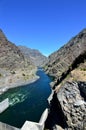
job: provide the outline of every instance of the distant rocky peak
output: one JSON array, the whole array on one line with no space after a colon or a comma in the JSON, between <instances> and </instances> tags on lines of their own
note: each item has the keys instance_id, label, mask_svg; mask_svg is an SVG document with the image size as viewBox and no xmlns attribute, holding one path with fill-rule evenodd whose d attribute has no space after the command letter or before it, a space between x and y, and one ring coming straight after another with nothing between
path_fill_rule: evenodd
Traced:
<instances>
[{"instance_id":1,"label":"distant rocky peak","mask_svg":"<svg viewBox=\"0 0 86 130\"><path fill-rule=\"evenodd\" d=\"M28 48L24 46L19 46L19 48L24 55L27 59L30 58L30 59L35 66L42 66L46 63L47 63L48 60L47 57L42 54L39 50Z\"/></svg>"},{"instance_id":2,"label":"distant rocky peak","mask_svg":"<svg viewBox=\"0 0 86 130\"><path fill-rule=\"evenodd\" d=\"M82 33L86 33L86 28L85 28L78 34Z\"/></svg>"},{"instance_id":3,"label":"distant rocky peak","mask_svg":"<svg viewBox=\"0 0 86 130\"><path fill-rule=\"evenodd\" d=\"M1 32L3 32L1 28L0 31Z\"/></svg>"},{"instance_id":4,"label":"distant rocky peak","mask_svg":"<svg viewBox=\"0 0 86 130\"><path fill-rule=\"evenodd\" d=\"M0 30L0 40L2 41L7 40L6 36L5 35L1 29Z\"/></svg>"}]
</instances>

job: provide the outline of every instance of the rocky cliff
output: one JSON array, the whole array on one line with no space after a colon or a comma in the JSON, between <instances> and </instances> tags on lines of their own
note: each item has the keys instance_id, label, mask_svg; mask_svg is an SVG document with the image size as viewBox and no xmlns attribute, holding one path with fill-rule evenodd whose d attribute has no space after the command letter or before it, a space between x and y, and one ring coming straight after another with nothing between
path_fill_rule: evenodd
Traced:
<instances>
[{"instance_id":1,"label":"rocky cliff","mask_svg":"<svg viewBox=\"0 0 86 130\"><path fill-rule=\"evenodd\" d=\"M18 47L7 39L5 35L1 29L0 31L0 92L1 94L4 90L6 88L14 86L17 86L17 84L20 85L21 83L33 78L35 76L36 68L31 62L31 61L26 59Z\"/></svg>"},{"instance_id":2,"label":"rocky cliff","mask_svg":"<svg viewBox=\"0 0 86 130\"><path fill-rule=\"evenodd\" d=\"M31 59L32 63L36 66L40 66L38 67L45 65L43 64L47 63L48 60L46 56L42 55L39 51L35 49L31 49L24 46L19 46L19 48L27 59L29 59L27 58Z\"/></svg>"},{"instance_id":3,"label":"rocky cliff","mask_svg":"<svg viewBox=\"0 0 86 130\"><path fill-rule=\"evenodd\" d=\"M54 92L54 93L51 100L50 106L50 111L49 116L46 122L46 128L48 128L51 130L60 130L58 129L64 130L62 129L69 130L86 130L86 29L85 29L78 34L78 35L73 38L66 44L60 49L54 53L49 56L49 62L47 63L45 67L46 71L49 75L54 76L55 78L54 82L52 84L52 88Z\"/></svg>"},{"instance_id":4,"label":"rocky cliff","mask_svg":"<svg viewBox=\"0 0 86 130\"><path fill-rule=\"evenodd\" d=\"M48 74L53 76L56 77L57 80L61 80L62 77L66 75L66 73L67 73L71 70L75 68L78 63L83 62L83 61L86 57L86 29L83 30L83 31L78 34L78 35L74 37L66 44L57 51L50 55L49 57L49 61L47 65L45 67L46 71Z\"/></svg>"},{"instance_id":5,"label":"rocky cliff","mask_svg":"<svg viewBox=\"0 0 86 130\"><path fill-rule=\"evenodd\" d=\"M12 69L23 67L27 64L25 64L25 60L24 56L20 50L16 45L9 41L7 39L1 29L0 31L0 68L6 68L11 70ZM30 65L30 62L28 62L28 65Z\"/></svg>"}]
</instances>

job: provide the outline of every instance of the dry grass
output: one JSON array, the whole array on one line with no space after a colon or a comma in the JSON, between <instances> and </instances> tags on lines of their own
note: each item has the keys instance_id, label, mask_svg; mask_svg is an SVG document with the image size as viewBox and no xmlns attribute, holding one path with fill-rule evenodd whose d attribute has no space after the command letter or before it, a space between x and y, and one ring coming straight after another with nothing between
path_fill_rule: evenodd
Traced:
<instances>
[{"instance_id":1,"label":"dry grass","mask_svg":"<svg viewBox=\"0 0 86 130\"><path fill-rule=\"evenodd\" d=\"M71 71L69 75L67 75L67 76L57 87L56 85L55 91L57 94L59 90L65 82L70 81L68 82L77 81L85 81L86 83L86 60L85 62L80 64L77 68Z\"/></svg>"},{"instance_id":2,"label":"dry grass","mask_svg":"<svg viewBox=\"0 0 86 130\"><path fill-rule=\"evenodd\" d=\"M82 63L81 63L78 68L73 70L72 72L71 70L71 76L73 80L80 81L86 81L86 62Z\"/></svg>"}]
</instances>

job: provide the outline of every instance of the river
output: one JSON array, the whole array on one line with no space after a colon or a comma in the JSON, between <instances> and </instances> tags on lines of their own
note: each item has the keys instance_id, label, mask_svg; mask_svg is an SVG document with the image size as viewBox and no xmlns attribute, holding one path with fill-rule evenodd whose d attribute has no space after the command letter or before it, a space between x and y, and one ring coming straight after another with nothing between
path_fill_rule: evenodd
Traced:
<instances>
[{"instance_id":1,"label":"river","mask_svg":"<svg viewBox=\"0 0 86 130\"><path fill-rule=\"evenodd\" d=\"M36 81L33 83L23 86L11 89L6 92L2 95L0 96L0 100L2 100L6 98L9 98L10 102L10 106L6 111L1 114L0 115L0 121L16 127L20 129L26 120L37 122L40 120L41 115L45 109L46 107L50 107L48 105L47 99L51 92L50 86L49 84L51 81L50 77L48 77L42 69L38 69L37 74L40 78Z\"/></svg>"}]
</instances>

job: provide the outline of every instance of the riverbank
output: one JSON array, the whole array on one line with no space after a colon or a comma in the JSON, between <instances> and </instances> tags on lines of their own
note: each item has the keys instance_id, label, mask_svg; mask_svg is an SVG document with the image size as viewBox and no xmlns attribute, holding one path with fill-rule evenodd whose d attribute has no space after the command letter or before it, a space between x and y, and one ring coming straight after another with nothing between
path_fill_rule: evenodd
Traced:
<instances>
[{"instance_id":1,"label":"riverbank","mask_svg":"<svg viewBox=\"0 0 86 130\"><path fill-rule=\"evenodd\" d=\"M15 82L9 83L9 82L1 87L0 88L0 95L9 90L10 89L22 86L33 83L34 82L40 78L39 76L35 75L32 79L24 80L22 80L20 79Z\"/></svg>"},{"instance_id":2,"label":"riverbank","mask_svg":"<svg viewBox=\"0 0 86 130\"><path fill-rule=\"evenodd\" d=\"M43 70L38 69L37 73L35 74L40 77L37 81L27 85L20 87L14 88L10 90L9 90L0 96L0 98L2 101L8 97L10 102L10 106L5 112L0 115L0 121L3 122L4 122L12 126L14 126L18 128L21 128L26 120L29 121L35 122L39 122L40 118L42 114L46 108L49 108L49 105L47 99L49 96L51 92L50 85L51 79L45 74Z\"/></svg>"}]
</instances>

